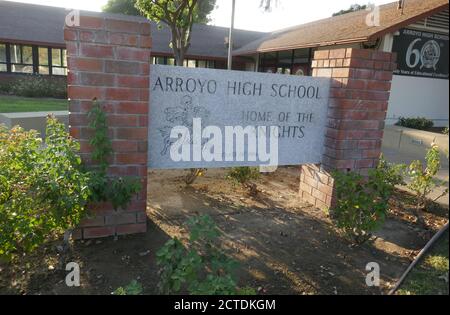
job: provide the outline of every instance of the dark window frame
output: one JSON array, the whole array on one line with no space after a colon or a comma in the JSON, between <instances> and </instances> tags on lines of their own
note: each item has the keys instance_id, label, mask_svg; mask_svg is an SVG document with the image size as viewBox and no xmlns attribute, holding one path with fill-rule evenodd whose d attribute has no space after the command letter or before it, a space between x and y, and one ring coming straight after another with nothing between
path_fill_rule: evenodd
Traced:
<instances>
[{"instance_id":1,"label":"dark window frame","mask_svg":"<svg viewBox=\"0 0 450 315\"><path fill-rule=\"evenodd\" d=\"M0 44L5 45L6 53L6 62L0 62L0 64L6 64L7 71L0 71L2 73L27 74L31 74L28 72L13 72L12 69L13 65L24 66L32 66L33 71L32 74L39 74L47 76L60 76L62 77L67 76L67 61L64 60L64 52L67 48L38 45L31 45L25 44L4 42L0 42ZM47 49L48 55L48 65L43 65L49 68L49 73L39 73L39 48L43 48ZM11 57L11 45L15 45L20 47L20 63L14 62L13 64ZM23 63L23 46L31 47L32 55L32 64ZM60 50L60 66L53 65L52 54L52 49L56 49ZM65 69L66 74L53 74L53 68Z\"/></svg>"},{"instance_id":2,"label":"dark window frame","mask_svg":"<svg viewBox=\"0 0 450 315\"><path fill-rule=\"evenodd\" d=\"M13 73L22 73L29 74L31 73L27 72L12 71L13 66L31 66L32 70L32 73L35 73L35 69L34 60L35 62L34 55L34 47L31 45L10 43L8 51L9 51L10 57L9 61L10 65L10 71ZM11 55L11 50L12 46L16 46L19 48L20 52L20 62L12 62ZM31 49L31 63L24 63L24 47L30 47Z\"/></svg>"},{"instance_id":3,"label":"dark window frame","mask_svg":"<svg viewBox=\"0 0 450 315\"><path fill-rule=\"evenodd\" d=\"M7 43L0 43L0 45L4 45L5 47L5 60L4 62L0 62L0 64L5 65L6 65L6 71L0 71L1 73L6 72L6 73L10 72L10 59L9 44Z\"/></svg>"}]
</instances>

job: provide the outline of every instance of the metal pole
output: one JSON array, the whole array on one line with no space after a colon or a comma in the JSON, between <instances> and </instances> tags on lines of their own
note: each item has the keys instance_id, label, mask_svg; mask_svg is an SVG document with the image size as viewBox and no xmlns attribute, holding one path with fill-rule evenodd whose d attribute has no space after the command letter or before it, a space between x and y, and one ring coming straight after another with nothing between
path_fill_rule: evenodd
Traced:
<instances>
[{"instance_id":1,"label":"metal pole","mask_svg":"<svg viewBox=\"0 0 450 315\"><path fill-rule=\"evenodd\" d=\"M232 9L231 24L229 32L228 43L229 47L228 48L228 60L227 69L230 70L232 69L232 59L233 39L233 31L234 27L235 7L235 0L232 0Z\"/></svg>"}]
</instances>

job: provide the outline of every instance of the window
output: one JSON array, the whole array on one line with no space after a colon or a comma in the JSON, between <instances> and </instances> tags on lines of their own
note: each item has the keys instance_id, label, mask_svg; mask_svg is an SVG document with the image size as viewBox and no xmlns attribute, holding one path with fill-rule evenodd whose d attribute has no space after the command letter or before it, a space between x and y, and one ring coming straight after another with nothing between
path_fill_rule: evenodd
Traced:
<instances>
[{"instance_id":1,"label":"window","mask_svg":"<svg viewBox=\"0 0 450 315\"><path fill-rule=\"evenodd\" d=\"M198 68L207 68L207 61L205 60L198 60Z\"/></svg>"},{"instance_id":2,"label":"window","mask_svg":"<svg viewBox=\"0 0 450 315\"><path fill-rule=\"evenodd\" d=\"M155 64L164 65L165 63L165 57L154 57L153 60L153 64Z\"/></svg>"},{"instance_id":3,"label":"window","mask_svg":"<svg viewBox=\"0 0 450 315\"><path fill-rule=\"evenodd\" d=\"M6 48L6 44L0 44L0 72L6 72L7 70L7 63Z\"/></svg>"},{"instance_id":4,"label":"window","mask_svg":"<svg viewBox=\"0 0 450 315\"><path fill-rule=\"evenodd\" d=\"M49 53L49 49L44 47L40 47L38 48L39 62L39 73L42 74L50 74L50 66Z\"/></svg>"},{"instance_id":5,"label":"window","mask_svg":"<svg viewBox=\"0 0 450 315\"><path fill-rule=\"evenodd\" d=\"M19 73L33 73L33 50L31 46L27 46L11 44L10 47L11 71Z\"/></svg>"},{"instance_id":6,"label":"window","mask_svg":"<svg viewBox=\"0 0 450 315\"><path fill-rule=\"evenodd\" d=\"M67 62L66 49L60 48L56 48L42 47L18 44L0 43L0 71L3 72L26 73L31 73L47 75L67 75Z\"/></svg>"},{"instance_id":7,"label":"window","mask_svg":"<svg viewBox=\"0 0 450 315\"><path fill-rule=\"evenodd\" d=\"M64 49L57 48L53 48L51 49L52 59L52 74L57 75L66 75L67 73L66 54L66 50Z\"/></svg>"},{"instance_id":8,"label":"window","mask_svg":"<svg viewBox=\"0 0 450 315\"><path fill-rule=\"evenodd\" d=\"M195 68L196 68L196 60L184 60L184 67Z\"/></svg>"},{"instance_id":9,"label":"window","mask_svg":"<svg viewBox=\"0 0 450 315\"><path fill-rule=\"evenodd\" d=\"M175 59L173 58L167 58L167 65L171 65L174 66L175 64Z\"/></svg>"}]
</instances>

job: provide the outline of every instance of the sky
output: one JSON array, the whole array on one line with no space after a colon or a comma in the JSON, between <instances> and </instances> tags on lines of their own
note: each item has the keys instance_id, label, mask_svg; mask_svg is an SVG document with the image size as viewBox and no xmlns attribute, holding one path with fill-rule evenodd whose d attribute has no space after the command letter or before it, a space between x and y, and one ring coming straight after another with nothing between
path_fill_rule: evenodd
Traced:
<instances>
[{"instance_id":1,"label":"sky","mask_svg":"<svg viewBox=\"0 0 450 315\"><path fill-rule=\"evenodd\" d=\"M377 5L393 2L395 0L313 0L309 1L301 0L278 0L278 3L271 12L264 12L259 6L261 0L236 0L236 6L235 27L241 29L268 32L329 17L335 12L345 9L356 3L364 4L368 2ZM20 0L19 2L31 3L63 7L73 9L78 9L96 11L101 11L102 7L108 0ZM232 0L217 0L216 4L217 6L210 16L212 25L229 27L231 16L231 6Z\"/></svg>"}]
</instances>

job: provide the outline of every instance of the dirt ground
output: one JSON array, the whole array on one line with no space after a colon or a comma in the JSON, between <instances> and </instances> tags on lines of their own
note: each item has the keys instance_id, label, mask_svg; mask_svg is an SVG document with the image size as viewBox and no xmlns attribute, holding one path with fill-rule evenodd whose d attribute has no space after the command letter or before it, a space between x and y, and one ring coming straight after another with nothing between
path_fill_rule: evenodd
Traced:
<instances>
[{"instance_id":1,"label":"dirt ground","mask_svg":"<svg viewBox=\"0 0 450 315\"><path fill-rule=\"evenodd\" d=\"M263 175L257 181L258 193L257 197L250 197L240 185L234 185L225 179L226 170L209 170L190 187L186 187L182 180L183 171L149 171L148 233L123 237L116 240L112 238L74 242L71 253L64 260L78 262L81 268L81 287L68 288L64 282L67 272L58 265L57 242L50 243L25 259L26 264L14 268L0 264L0 294L111 294L117 287L126 285L135 278L143 285L144 294L157 294L156 287L158 280L155 252L171 237L187 238L187 232L184 228L184 222L192 215L209 213L223 233L222 243L227 252L240 262L240 285L254 287L261 294L385 294L435 231L448 220L448 210L437 206L424 216L430 229L422 229L414 224L414 217L408 209L413 200L407 193L397 192L392 204L392 209L382 230L368 243L355 247L339 235L325 213L306 204L298 197L299 167L284 167L273 173ZM366 266L370 262L376 262L380 265L381 287L368 287L365 282Z\"/></svg>"}]
</instances>

